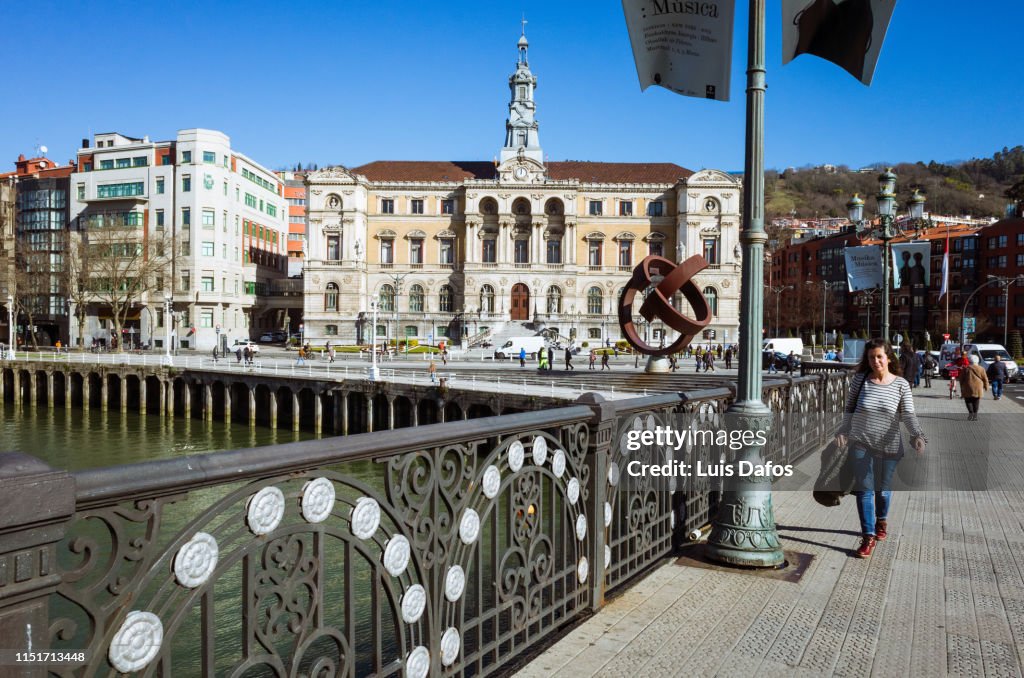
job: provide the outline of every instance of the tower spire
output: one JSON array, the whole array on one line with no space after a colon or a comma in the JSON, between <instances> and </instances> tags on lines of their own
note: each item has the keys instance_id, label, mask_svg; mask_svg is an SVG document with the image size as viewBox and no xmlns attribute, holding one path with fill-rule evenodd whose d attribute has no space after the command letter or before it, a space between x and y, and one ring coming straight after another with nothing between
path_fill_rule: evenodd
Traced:
<instances>
[{"instance_id":1,"label":"tower spire","mask_svg":"<svg viewBox=\"0 0 1024 678\"><path fill-rule=\"evenodd\" d=\"M543 153L540 146L538 134L538 126L535 116L535 105L534 94L537 84L537 80L530 70L527 57L528 41L525 34L527 21L523 14L521 34L517 44L519 54L515 71L509 78L510 97L509 108L509 116L506 121L506 140L500 154L500 162L503 163L510 159L530 158L539 163L543 163Z\"/></svg>"},{"instance_id":2,"label":"tower spire","mask_svg":"<svg viewBox=\"0 0 1024 678\"><path fill-rule=\"evenodd\" d=\"M521 36L518 42L518 49L519 51L517 63L527 65L528 67L528 57L527 55L528 41L525 35L525 27L528 22L525 18L525 13L524 13L521 21L522 27L521 32Z\"/></svg>"}]
</instances>

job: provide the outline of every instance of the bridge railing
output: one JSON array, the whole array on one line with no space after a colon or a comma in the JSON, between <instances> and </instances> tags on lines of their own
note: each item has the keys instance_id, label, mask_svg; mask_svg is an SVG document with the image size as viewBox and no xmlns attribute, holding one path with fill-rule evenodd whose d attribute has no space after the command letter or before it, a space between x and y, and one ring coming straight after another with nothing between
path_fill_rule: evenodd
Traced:
<instances>
[{"instance_id":1,"label":"bridge railing","mask_svg":"<svg viewBox=\"0 0 1024 678\"><path fill-rule=\"evenodd\" d=\"M707 523L715 504L711 485L664 491L621 481L630 452L621 443L625 431L687 415L709 428L720 427L733 392L725 388L609 402L591 393L565 408L67 473L17 453L0 460L0 638L23 639L35 649L67 653L70 661L49 668L54 675L111 675L130 671L146 675L486 675L499 672L566 624L603 605L605 592L650 568L691 530ZM801 430L800 413L836 406L847 381L845 373L779 380L764 388L772 409L787 415L780 453L792 461L825 442L827 425ZM718 452L709 447L693 451L710 459Z\"/></svg>"}]
</instances>

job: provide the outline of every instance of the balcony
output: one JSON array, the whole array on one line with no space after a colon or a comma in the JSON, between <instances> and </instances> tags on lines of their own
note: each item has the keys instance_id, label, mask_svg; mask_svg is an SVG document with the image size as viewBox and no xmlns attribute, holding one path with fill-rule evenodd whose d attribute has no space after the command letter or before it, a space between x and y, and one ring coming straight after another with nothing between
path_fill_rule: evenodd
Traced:
<instances>
[{"instance_id":1,"label":"balcony","mask_svg":"<svg viewBox=\"0 0 1024 678\"><path fill-rule=\"evenodd\" d=\"M565 265L562 263L545 263L544 266L547 270L563 270Z\"/></svg>"},{"instance_id":2,"label":"balcony","mask_svg":"<svg viewBox=\"0 0 1024 678\"><path fill-rule=\"evenodd\" d=\"M515 269L529 269L531 268L531 264L529 263L514 263L513 265Z\"/></svg>"}]
</instances>

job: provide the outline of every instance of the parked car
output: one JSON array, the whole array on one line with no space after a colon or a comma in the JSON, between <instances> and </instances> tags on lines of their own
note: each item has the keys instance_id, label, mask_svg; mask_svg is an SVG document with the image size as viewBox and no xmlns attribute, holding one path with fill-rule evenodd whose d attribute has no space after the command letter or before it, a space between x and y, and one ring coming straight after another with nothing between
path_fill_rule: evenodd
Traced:
<instances>
[{"instance_id":1,"label":"parked car","mask_svg":"<svg viewBox=\"0 0 1024 678\"><path fill-rule=\"evenodd\" d=\"M282 331L274 331L270 333L272 336L272 341L278 342L282 342L286 341L287 337L286 332Z\"/></svg>"},{"instance_id":2,"label":"parked car","mask_svg":"<svg viewBox=\"0 0 1024 678\"><path fill-rule=\"evenodd\" d=\"M769 360L773 360L777 370L784 371L787 365L788 354L778 351L762 351L762 369L768 369ZM799 369L801 362L800 358L797 354L796 359L795 369Z\"/></svg>"},{"instance_id":3,"label":"parked car","mask_svg":"<svg viewBox=\"0 0 1024 678\"><path fill-rule=\"evenodd\" d=\"M240 349L244 350L247 346L254 355L259 353L261 347L256 343L247 339L236 339L231 348L232 352Z\"/></svg>"},{"instance_id":4,"label":"parked car","mask_svg":"<svg viewBox=\"0 0 1024 678\"><path fill-rule=\"evenodd\" d=\"M261 343L271 343L275 341L274 337L272 333L264 333L259 337L258 341Z\"/></svg>"}]
</instances>

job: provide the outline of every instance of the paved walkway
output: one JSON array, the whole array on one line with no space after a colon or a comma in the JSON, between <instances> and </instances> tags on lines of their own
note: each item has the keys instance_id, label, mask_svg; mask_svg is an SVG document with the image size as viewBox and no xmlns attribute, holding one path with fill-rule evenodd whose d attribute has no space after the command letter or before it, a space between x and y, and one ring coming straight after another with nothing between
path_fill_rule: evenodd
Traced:
<instances>
[{"instance_id":1,"label":"paved walkway","mask_svg":"<svg viewBox=\"0 0 1024 678\"><path fill-rule=\"evenodd\" d=\"M785 550L814 555L805 575L795 583L737 571L687 566L684 558L668 560L517 673L522 678L645 676L1021 676L1024 665L1024 410L1016 399L982 400L982 422L966 423L963 402L942 397L947 382L936 381L936 389L916 391L916 405L932 443L930 453L943 457L943 467L959 455L982 455L999 490L897 492L890 514L890 536L867 561L849 555L860 541L854 498L831 510L816 505L808 492L775 492L776 519ZM817 459L808 459L800 468L816 474Z\"/></svg>"}]
</instances>

